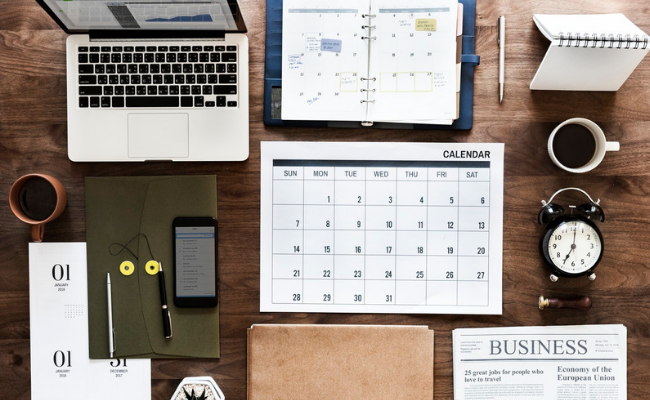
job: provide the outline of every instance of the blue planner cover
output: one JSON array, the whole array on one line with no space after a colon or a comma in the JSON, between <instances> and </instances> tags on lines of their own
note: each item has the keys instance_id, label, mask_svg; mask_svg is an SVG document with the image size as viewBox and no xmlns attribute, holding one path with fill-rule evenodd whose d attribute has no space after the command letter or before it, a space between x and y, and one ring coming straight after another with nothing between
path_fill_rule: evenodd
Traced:
<instances>
[{"instance_id":1,"label":"blue planner cover","mask_svg":"<svg viewBox=\"0 0 650 400\"><path fill-rule=\"evenodd\" d=\"M282 69L282 40L283 0L267 0L266 21L265 85L264 104L264 124L269 125L297 126L336 127L361 127L361 122L339 121L282 120L280 116L281 104ZM473 118L473 103L474 67L480 64L480 57L474 54L475 48L475 34L476 0L459 0L463 5L463 32L462 39L461 72L460 107L459 118L450 125L414 124L376 122L371 126L379 128L404 129L427 129L468 130L472 128Z\"/></svg>"}]
</instances>

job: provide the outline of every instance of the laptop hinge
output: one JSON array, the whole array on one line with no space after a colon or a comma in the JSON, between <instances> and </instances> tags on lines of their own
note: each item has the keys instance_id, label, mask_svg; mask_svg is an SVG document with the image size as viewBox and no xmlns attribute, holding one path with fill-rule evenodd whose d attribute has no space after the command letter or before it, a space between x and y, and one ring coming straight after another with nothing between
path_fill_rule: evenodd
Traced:
<instances>
[{"instance_id":1,"label":"laptop hinge","mask_svg":"<svg viewBox=\"0 0 650 400\"><path fill-rule=\"evenodd\" d=\"M224 40L225 36L225 31L210 31L204 30L190 31L186 30L180 31L158 30L89 30L90 41L94 40L109 41L113 40L118 41L125 41L150 40L163 41L167 40L172 41L177 41L186 39L199 40Z\"/></svg>"}]
</instances>

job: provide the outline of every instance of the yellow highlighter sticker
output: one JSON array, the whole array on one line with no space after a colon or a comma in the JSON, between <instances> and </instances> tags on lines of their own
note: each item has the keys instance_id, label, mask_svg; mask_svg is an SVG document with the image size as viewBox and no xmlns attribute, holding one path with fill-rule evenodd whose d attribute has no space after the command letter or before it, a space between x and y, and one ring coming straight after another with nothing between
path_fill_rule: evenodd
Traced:
<instances>
[{"instance_id":1,"label":"yellow highlighter sticker","mask_svg":"<svg viewBox=\"0 0 650 400\"><path fill-rule=\"evenodd\" d=\"M437 20L435 19L416 19L416 31L424 31L435 32L437 29Z\"/></svg>"}]
</instances>

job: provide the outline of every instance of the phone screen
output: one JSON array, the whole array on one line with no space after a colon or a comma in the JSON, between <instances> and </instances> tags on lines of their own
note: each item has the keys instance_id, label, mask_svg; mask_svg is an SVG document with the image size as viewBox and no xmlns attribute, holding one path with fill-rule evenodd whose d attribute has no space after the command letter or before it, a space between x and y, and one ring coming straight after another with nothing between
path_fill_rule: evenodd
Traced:
<instances>
[{"instance_id":1,"label":"phone screen","mask_svg":"<svg viewBox=\"0 0 650 400\"><path fill-rule=\"evenodd\" d=\"M182 221L175 221L174 228L175 252L175 305L183 307L203 307L216 305L217 292L216 249L216 223L212 222L212 226L191 226L191 221Z\"/></svg>"}]
</instances>

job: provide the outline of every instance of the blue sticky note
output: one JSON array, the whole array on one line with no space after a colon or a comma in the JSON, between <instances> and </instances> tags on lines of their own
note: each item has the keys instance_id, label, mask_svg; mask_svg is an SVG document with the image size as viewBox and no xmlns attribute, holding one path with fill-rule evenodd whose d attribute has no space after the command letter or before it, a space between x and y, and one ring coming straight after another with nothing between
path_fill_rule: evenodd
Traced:
<instances>
[{"instance_id":1,"label":"blue sticky note","mask_svg":"<svg viewBox=\"0 0 650 400\"><path fill-rule=\"evenodd\" d=\"M338 39L327 39L323 38L322 40L321 38L321 51L336 52L341 52L342 45L342 41Z\"/></svg>"}]
</instances>

